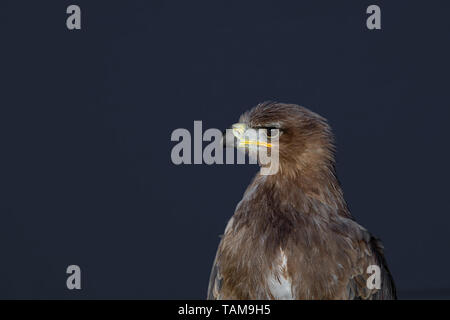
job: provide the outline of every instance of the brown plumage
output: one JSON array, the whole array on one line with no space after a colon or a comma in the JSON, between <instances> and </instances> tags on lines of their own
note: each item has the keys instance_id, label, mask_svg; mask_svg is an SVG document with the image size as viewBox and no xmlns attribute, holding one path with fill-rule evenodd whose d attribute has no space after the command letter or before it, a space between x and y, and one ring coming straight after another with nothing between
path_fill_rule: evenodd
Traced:
<instances>
[{"instance_id":1,"label":"brown plumage","mask_svg":"<svg viewBox=\"0 0 450 320\"><path fill-rule=\"evenodd\" d=\"M218 249L211 274L207 299L396 299L395 287L384 257L382 244L353 219L347 207L335 170L333 135L325 119L305 108L296 105L269 102L260 104L248 112L242 115L239 122L244 123L248 128L275 127L280 129L279 144L279 170L277 174L264 176L258 173L245 192L226 228ZM378 265L381 270L381 288L369 289L366 282L370 274L366 272L369 265Z\"/></svg>"}]
</instances>

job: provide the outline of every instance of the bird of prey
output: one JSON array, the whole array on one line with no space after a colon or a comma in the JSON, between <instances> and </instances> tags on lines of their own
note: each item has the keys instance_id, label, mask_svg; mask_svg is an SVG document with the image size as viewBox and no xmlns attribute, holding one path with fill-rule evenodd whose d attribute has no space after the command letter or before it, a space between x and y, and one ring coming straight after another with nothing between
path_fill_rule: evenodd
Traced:
<instances>
[{"instance_id":1,"label":"bird of prey","mask_svg":"<svg viewBox=\"0 0 450 320\"><path fill-rule=\"evenodd\" d=\"M268 129L276 128L278 133L279 170L276 174L264 175L259 172L248 187L226 227L217 251L210 278L207 299L350 299L396 299L395 285L386 263L381 242L356 222L350 213L335 171L334 138L326 119L311 111L298 105L273 102L266 102L258 105L241 116L237 127L244 131L253 128L267 128L267 137L271 138ZM245 146L271 148L275 143L260 143L256 141L246 141ZM380 271L378 287L369 282L374 266Z\"/></svg>"}]
</instances>

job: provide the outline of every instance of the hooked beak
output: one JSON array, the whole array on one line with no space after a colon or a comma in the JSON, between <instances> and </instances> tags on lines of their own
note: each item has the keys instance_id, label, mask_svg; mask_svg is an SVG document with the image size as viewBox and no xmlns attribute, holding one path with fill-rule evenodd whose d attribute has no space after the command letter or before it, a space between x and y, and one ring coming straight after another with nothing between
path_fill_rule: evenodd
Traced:
<instances>
[{"instance_id":1,"label":"hooked beak","mask_svg":"<svg viewBox=\"0 0 450 320\"><path fill-rule=\"evenodd\" d=\"M258 133L256 129L248 128L246 124L242 123L237 123L232 125L232 135L236 138L238 147L243 147L252 145L261 146L268 148L272 148L272 144L266 142L258 138Z\"/></svg>"}]
</instances>

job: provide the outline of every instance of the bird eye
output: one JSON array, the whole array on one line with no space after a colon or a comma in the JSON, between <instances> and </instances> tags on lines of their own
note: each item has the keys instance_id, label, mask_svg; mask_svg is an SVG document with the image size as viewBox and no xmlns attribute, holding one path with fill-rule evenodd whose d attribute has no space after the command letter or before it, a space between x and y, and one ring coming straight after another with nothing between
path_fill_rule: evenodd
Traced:
<instances>
[{"instance_id":1,"label":"bird eye","mask_svg":"<svg viewBox=\"0 0 450 320\"><path fill-rule=\"evenodd\" d=\"M272 128L265 128L265 130L264 130L267 137L273 139L278 138L281 132L280 133L280 129L270 127Z\"/></svg>"}]
</instances>

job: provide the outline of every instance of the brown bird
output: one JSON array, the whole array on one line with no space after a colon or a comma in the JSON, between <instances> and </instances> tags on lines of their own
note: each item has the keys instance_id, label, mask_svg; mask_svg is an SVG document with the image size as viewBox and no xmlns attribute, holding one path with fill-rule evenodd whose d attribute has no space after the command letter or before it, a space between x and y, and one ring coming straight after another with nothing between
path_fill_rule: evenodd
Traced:
<instances>
[{"instance_id":1,"label":"brown bird","mask_svg":"<svg viewBox=\"0 0 450 320\"><path fill-rule=\"evenodd\" d=\"M251 128L265 129L270 143L260 143L256 141L239 141L247 146L263 146L268 149L278 146L279 153L279 170L273 175L263 175L259 172L245 192L226 228L218 249L211 273L208 291L208 299L396 299L395 286L384 257L382 243L354 220L343 197L343 193L335 172L334 139L331 130L325 119L305 108L292 104L267 102L258 105L242 115L238 124L233 126L243 132ZM278 141L272 142L270 131L276 129Z\"/></svg>"}]
</instances>

